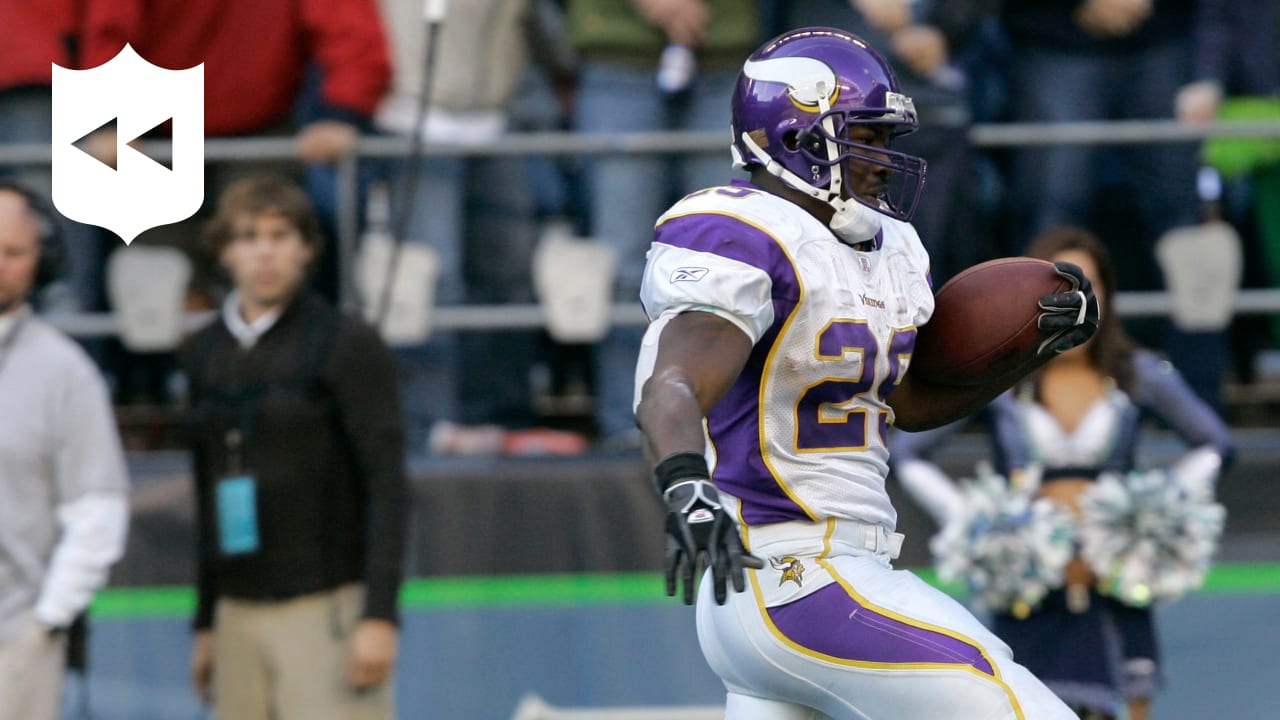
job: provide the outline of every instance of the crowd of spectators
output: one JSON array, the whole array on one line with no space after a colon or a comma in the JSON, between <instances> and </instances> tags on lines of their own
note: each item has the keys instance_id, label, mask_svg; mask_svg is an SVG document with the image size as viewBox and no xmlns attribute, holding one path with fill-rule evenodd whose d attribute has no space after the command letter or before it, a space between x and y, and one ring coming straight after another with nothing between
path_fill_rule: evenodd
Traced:
<instances>
[{"instance_id":1,"label":"crowd of spectators","mask_svg":"<svg viewBox=\"0 0 1280 720\"><path fill-rule=\"evenodd\" d=\"M212 198L236 178L270 169L304 181L332 239L336 218L334 161L355 151L363 135L419 136L431 144L482 145L528 130L571 130L583 133L727 129L726 96L747 50L785 29L817 23L847 28L885 49L919 110L923 129L901 144L929 161L928 187L915 218L939 283L978 261L1019 252L1034 234L1063 224L1091 228L1111 247L1125 288L1158 290L1164 282L1153 252L1161 235L1204 219L1194 177L1203 159L1196 142L1116 146L1051 145L995 150L969 146L971 123L1145 119L1208 123L1238 95L1273 97L1280 88L1276 5L1265 0L809 0L492 0L446 3L424 116L417 113L429 53L421 0L202 1L173 7L139 0L57 0L44 9L16 0L0 0L0 26L25 28L0 60L0 143L38 143L49 137L50 61L71 68L97 67L128 42L154 64L177 69L205 63L207 137L292 136L297 146L293 160L208 163L207 194ZM534 302L530 267L540 234L552 226L612 247L619 258L612 299L634 302L653 219L681 193L734 178L728 154L565 156L427 156L415 168L402 158L361 161L361 202L382 185L404 241L431 247L439 261L438 306ZM541 331L433 332L425 341L396 349L411 453L509 449L490 434L557 423L611 451L638 447L629 406L639 328L620 326L593 346L559 344ZM1146 343L1170 353L1201 396L1216 406L1227 373L1250 379L1254 351L1268 344L1269 325L1236 321L1237 356L1228 353L1229 330L1186 334L1161 319L1130 328ZM1280 265L1275 212L1275 161L1229 176L1223 211L1245 239L1246 285L1274 286ZM179 404L183 384L170 356L123 353L113 341L87 344L110 378L117 403ZM46 309L110 310L100 273L106 256L122 246L102 230L65 221L72 266L66 282L43 293ZM182 247L195 266L187 308L217 308L228 281L196 240L206 209L188 222L156 228L138 242ZM344 269L332 250L314 268L316 288L335 300ZM21 175L40 192L49 191L49 167L9 165L0 172ZM581 449L583 444L552 434L526 447L555 452ZM85 148L111 163L116 140L108 127ZM595 400L590 407L534 401L584 392ZM547 417L546 407L576 408L577 419Z\"/></svg>"}]
</instances>

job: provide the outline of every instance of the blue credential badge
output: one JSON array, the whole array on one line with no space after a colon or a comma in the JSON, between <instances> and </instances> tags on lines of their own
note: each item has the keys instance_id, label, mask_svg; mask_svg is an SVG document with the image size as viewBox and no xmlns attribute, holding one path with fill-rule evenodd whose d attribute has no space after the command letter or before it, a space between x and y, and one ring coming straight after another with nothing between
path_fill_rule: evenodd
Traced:
<instances>
[{"instance_id":1,"label":"blue credential badge","mask_svg":"<svg viewBox=\"0 0 1280 720\"><path fill-rule=\"evenodd\" d=\"M225 555L241 555L256 552L259 548L259 539L256 504L256 480L251 476L245 475L225 478L218 482L216 491L218 520L221 552Z\"/></svg>"}]
</instances>

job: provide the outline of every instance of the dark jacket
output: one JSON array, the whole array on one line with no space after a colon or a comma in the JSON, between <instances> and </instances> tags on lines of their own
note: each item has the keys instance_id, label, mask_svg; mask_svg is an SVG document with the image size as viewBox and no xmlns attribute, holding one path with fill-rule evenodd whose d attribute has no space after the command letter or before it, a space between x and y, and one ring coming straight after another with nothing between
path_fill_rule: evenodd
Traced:
<instances>
[{"instance_id":1,"label":"dark jacket","mask_svg":"<svg viewBox=\"0 0 1280 720\"><path fill-rule=\"evenodd\" d=\"M886 57L900 81L903 92L912 98L921 117L930 126L942 125L959 126L969 123L968 94L957 81L964 79L944 72L931 77L921 77L895 54L891 36L871 24L863 13L844 0L806 0L780 4L778 19L781 23L778 32L809 26L826 26L844 29L862 38ZM983 20L994 15L998 7L998 0L920 0L913 5L914 23L935 27L946 39L949 57L948 65L956 67Z\"/></svg>"},{"instance_id":2,"label":"dark jacket","mask_svg":"<svg viewBox=\"0 0 1280 720\"><path fill-rule=\"evenodd\" d=\"M1161 0L1155 3L1151 16L1129 35L1112 38L1098 38L1087 33L1076 24L1073 18L1075 12L1083 4L1082 0L1006 0L1001 16L1004 27L1013 44L1047 48L1084 53L1126 53L1154 47L1169 41L1188 38L1192 29L1195 0Z\"/></svg>"},{"instance_id":3,"label":"dark jacket","mask_svg":"<svg viewBox=\"0 0 1280 720\"><path fill-rule=\"evenodd\" d=\"M1198 0L1195 32L1194 79L1215 81L1223 85L1228 94L1266 95L1280 91L1280 8L1274 0Z\"/></svg>"},{"instance_id":4,"label":"dark jacket","mask_svg":"<svg viewBox=\"0 0 1280 720\"><path fill-rule=\"evenodd\" d=\"M187 341L182 354L191 394L191 427L197 493L198 587L197 628L211 628L214 601L218 596L270 600L288 599L360 580L368 587L364 616L395 621L407 520L407 493L402 426L392 355L373 329L358 320L345 317L317 297L304 296L294 301L251 349L243 350L220 318ZM225 555L221 552L216 496L218 480L244 472L256 480L259 549L253 553ZM228 448L228 431L235 429L243 435L241 463Z\"/></svg>"}]
</instances>

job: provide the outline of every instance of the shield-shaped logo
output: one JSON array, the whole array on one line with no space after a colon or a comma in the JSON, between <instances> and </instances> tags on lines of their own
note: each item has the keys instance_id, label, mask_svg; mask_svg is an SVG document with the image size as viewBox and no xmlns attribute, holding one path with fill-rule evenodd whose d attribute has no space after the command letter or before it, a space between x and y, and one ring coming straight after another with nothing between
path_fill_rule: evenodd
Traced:
<instances>
[{"instance_id":1,"label":"shield-shaped logo","mask_svg":"<svg viewBox=\"0 0 1280 720\"><path fill-rule=\"evenodd\" d=\"M52 64L52 200L59 211L72 220L104 227L116 233L128 244L146 229L183 220L194 214L204 201L204 65L182 70L168 70L151 65L128 45L104 65L88 70L71 70ZM170 120L172 128L172 170L127 144ZM112 168L77 147L78 142L114 120L116 124L117 168Z\"/></svg>"}]
</instances>

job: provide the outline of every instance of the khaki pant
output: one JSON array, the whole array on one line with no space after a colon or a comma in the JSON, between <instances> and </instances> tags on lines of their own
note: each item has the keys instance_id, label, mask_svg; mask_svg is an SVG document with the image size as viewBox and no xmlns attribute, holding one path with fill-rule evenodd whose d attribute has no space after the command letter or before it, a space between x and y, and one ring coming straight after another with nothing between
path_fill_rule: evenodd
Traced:
<instances>
[{"instance_id":1,"label":"khaki pant","mask_svg":"<svg viewBox=\"0 0 1280 720\"><path fill-rule=\"evenodd\" d=\"M363 609L364 591L361 585L347 585L338 589L281 602L257 602L220 598L215 615L213 689L216 716L222 720L390 720L393 716L393 678L374 690L356 693L345 681L343 673L349 639Z\"/></svg>"},{"instance_id":2,"label":"khaki pant","mask_svg":"<svg viewBox=\"0 0 1280 720\"><path fill-rule=\"evenodd\" d=\"M66 643L64 635L51 636L45 627L31 620L16 636L0 644L0 720L56 720L59 714L59 704L66 663Z\"/></svg>"}]
</instances>

